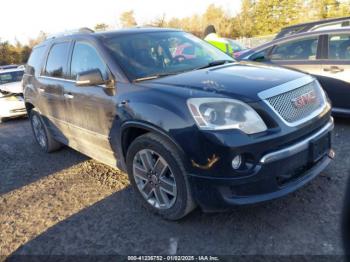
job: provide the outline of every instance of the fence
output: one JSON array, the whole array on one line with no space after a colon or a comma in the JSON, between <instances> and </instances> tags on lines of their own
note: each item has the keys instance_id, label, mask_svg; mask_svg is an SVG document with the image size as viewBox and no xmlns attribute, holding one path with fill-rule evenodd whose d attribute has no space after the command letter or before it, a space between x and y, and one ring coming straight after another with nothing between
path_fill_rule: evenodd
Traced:
<instances>
[{"instance_id":1,"label":"fence","mask_svg":"<svg viewBox=\"0 0 350 262\"><path fill-rule=\"evenodd\" d=\"M249 48L253 48L255 47L263 44L273 40L275 36L275 34L271 35L263 36L260 37L246 38L240 38L234 39L237 41L242 44L246 47Z\"/></svg>"}]
</instances>

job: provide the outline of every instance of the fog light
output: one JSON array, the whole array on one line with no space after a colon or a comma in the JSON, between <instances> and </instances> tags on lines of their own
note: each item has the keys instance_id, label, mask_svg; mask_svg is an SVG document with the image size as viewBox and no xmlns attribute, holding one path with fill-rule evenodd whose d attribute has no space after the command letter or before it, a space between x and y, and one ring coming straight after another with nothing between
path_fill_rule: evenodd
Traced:
<instances>
[{"instance_id":1,"label":"fog light","mask_svg":"<svg viewBox=\"0 0 350 262\"><path fill-rule=\"evenodd\" d=\"M239 167L240 167L242 163L242 159L241 155L238 155L234 157L231 164L232 164L232 168L235 169L239 169Z\"/></svg>"}]
</instances>

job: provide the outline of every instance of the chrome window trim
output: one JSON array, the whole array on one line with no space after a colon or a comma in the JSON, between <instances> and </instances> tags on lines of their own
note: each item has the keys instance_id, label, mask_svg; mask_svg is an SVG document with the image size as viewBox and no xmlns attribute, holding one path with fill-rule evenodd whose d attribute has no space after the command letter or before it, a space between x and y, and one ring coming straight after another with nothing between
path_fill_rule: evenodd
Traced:
<instances>
[{"instance_id":1,"label":"chrome window trim","mask_svg":"<svg viewBox=\"0 0 350 262\"><path fill-rule=\"evenodd\" d=\"M43 75L40 75L39 78L41 78L53 80L63 81L72 83L76 83L77 81L69 79L63 78L51 77ZM105 85L98 85L96 86L105 88L107 86Z\"/></svg>"},{"instance_id":2,"label":"chrome window trim","mask_svg":"<svg viewBox=\"0 0 350 262\"><path fill-rule=\"evenodd\" d=\"M331 120L322 128L315 133L308 137L302 141L277 151L270 153L267 154L260 159L260 164L264 164L272 162L289 157L305 150L309 147L309 143L313 140L333 130L334 126L334 121L332 117Z\"/></svg>"},{"instance_id":3,"label":"chrome window trim","mask_svg":"<svg viewBox=\"0 0 350 262\"><path fill-rule=\"evenodd\" d=\"M42 75L40 75L39 78L41 78L53 80L57 80L69 82L73 82L75 83L76 81L64 78L53 77Z\"/></svg>"},{"instance_id":4,"label":"chrome window trim","mask_svg":"<svg viewBox=\"0 0 350 262\"><path fill-rule=\"evenodd\" d=\"M277 86L267 90L261 91L263 92L258 93L258 97L275 113L284 124L290 127L294 127L302 124L310 120L319 115L323 115L331 109L330 105L323 90L321 94L324 102L324 105L315 111L307 117L294 122L289 122L284 119L280 114L267 100L269 98L294 90L310 83L313 81L318 81L313 77L308 75Z\"/></svg>"}]
</instances>

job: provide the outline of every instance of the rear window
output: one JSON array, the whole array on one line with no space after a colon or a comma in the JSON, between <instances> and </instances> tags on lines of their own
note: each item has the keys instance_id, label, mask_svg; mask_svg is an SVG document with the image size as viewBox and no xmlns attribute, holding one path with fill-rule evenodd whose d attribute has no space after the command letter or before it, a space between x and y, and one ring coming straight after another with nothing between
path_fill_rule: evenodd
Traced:
<instances>
[{"instance_id":1,"label":"rear window","mask_svg":"<svg viewBox=\"0 0 350 262\"><path fill-rule=\"evenodd\" d=\"M0 85L14 82L18 82L22 80L23 74L25 72L21 71L18 71L14 72L4 72L0 73Z\"/></svg>"},{"instance_id":2,"label":"rear window","mask_svg":"<svg viewBox=\"0 0 350 262\"><path fill-rule=\"evenodd\" d=\"M64 42L62 43L54 44L52 47L48 56L47 62L45 70L45 75L47 76L59 78L63 78L67 72L67 62L70 43L68 42Z\"/></svg>"},{"instance_id":3,"label":"rear window","mask_svg":"<svg viewBox=\"0 0 350 262\"><path fill-rule=\"evenodd\" d=\"M39 75L45 52L45 47L43 46L38 47L34 48L27 63L26 69L26 73L32 75Z\"/></svg>"}]
</instances>

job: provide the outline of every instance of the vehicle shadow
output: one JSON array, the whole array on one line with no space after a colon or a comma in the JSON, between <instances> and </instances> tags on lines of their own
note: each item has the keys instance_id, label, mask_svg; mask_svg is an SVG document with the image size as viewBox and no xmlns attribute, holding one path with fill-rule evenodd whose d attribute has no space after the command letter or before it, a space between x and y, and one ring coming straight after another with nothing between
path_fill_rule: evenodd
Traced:
<instances>
[{"instance_id":1,"label":"vehicle shadow","mask_svg":"<svg viewBox=\"0 0 350 262\"><path fill-rule=\"evenodd\" d=\"M50 228L39 236L23 245L12 254L12 258L22 255L135 255L186 254L196 255L211 254L222 255L229 254L244 255L265 254L341 254L341 240L334 231L340 225L333 216L329 217L324 207L320 213L315 209L319 204L319 200L312 197L323 191L327 191L324 177L317 177L314 184L284 198L267 203L252 206L238 207L229 212L221 213L203 213L198 209L180 221L175 222L167 221L149 212L141 206L130 187L125 188L79 212ZM332 246L323 247L325 242ZM324 226L331 220L326 230Z\"/></svg>"},{"instance_id":2,"label":"vehicle shadow","mask_svg":"<svg viewBox=\"0 0 350 262\"><path fill-rule=\"evenodd\" d=\"M0 124L0 196L11 191L19 188L64 169L75 165L88 159L87 157L73 150L66 147L63 148L59 151L49 154L42 151L37 144L34 138L29 121L23 118L21 119L13 119Z\"/></svg>"}]
</instances>

